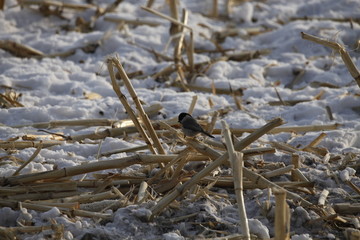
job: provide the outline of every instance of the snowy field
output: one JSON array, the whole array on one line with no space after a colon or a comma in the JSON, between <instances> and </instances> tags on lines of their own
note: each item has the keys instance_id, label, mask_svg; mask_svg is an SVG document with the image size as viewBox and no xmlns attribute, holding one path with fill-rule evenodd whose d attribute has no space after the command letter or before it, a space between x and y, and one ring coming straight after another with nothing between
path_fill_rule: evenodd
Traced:
<instances>
[{"instance_id":1,"label":"snowy field","mask_svg":"<svg viewBox=\"0 0 360 240\"><path fill-rule=\"evenodd\" d=\"M60 179L53 177L24 182L12 175L27 176L36 173L79 167L134 156L134 152L121 151L128 148L142 147L136 151L144 156L152 154L140 134L127 124L131 124L130 118L113 88L107 65L115 57L119 58L151 122L165 121L178 130L177 117L181 112L188 112L192 101L197 97L192 115L206 125L218 114L214 128L215 142L224 142L220 132L222 119L228 123L240 140L249 135L240 133L242 129L257 129L276 118L282 118L284 123L281 127L291 129L264 135L247 148L271 148L270 153L245 157L245 167L275 183L300 182L305 185L283 184L284 188L311 203L308 207L293 199L287 201L290 208L290 238L294 240L319 239L346 239L359 234L360 190L359 166L360 140L360 89L338 53L330 48L302 38L301 31L342 45L349 53L355 65L360 67L360 0L319 0L297 1L282 0L236 1L228 8L228 1L218 1L216 12L210 0L199 1L177 0L178 21L182 22L183 8L187 14L183 35L184 44L177 55L175 49L182 33L170 34L178 25L143 8L149 1L120 0L111 8L113 0L65 0L63 7L35 4L28 1L5 0L4 8L0 13L0 184L0 239L200 239L232 236L241 233L238 209L231 178L232 170L228 163L217 168L212 173L149 220L152 212L161 199L173 189L189 180L210 163L210 159L185 163L181 172L176 172L181 163L174 164L160 179L152 178L161 169L159 164L142 164L138 161L122 168L116 167ZM272 189L252 185L244 189L245 205L252 239L268 239L275 236L275 198ZM179 138L154 124L166 155L178 154L187 147ZM150 9L167 16L172 16L169 5L173 1L155 0ZM134 110L135 104L121 78L117 76L117 83ZM97 200L82 201L75 197L102 193L111 195ZM276 176L265 175L273 170L287 167L288 171ZM141 182L149 182L143 198L139 194ZM40 183L55 186L52 190L39 190ZM226 151L214 143L211 147L221 155ZM318 202L321 194L328 194L324 202ZM16 172L27 160L31 160L22 170ZM91 181L99 185L90 186L82 183ZM228 179L230 184L219 184L224 179ZM191 32L193 39L193 54L191 54Z\"/></svg>"}]
</instances>

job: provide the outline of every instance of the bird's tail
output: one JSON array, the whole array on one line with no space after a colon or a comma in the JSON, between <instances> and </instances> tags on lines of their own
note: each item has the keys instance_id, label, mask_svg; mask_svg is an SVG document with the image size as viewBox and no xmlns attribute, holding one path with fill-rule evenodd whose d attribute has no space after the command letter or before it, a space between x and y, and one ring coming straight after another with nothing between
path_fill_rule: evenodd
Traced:
<instances>
[{"instance_id":1,"label":"bird's tail","mask_svg":"<svg viewBox=\"0 0 360 240\"><path fill-rule=\"evenodd\" d=\"M212 138L216 138L215 137L205 131L202 132L202 133Z\"/></svg>"}]
</instances>

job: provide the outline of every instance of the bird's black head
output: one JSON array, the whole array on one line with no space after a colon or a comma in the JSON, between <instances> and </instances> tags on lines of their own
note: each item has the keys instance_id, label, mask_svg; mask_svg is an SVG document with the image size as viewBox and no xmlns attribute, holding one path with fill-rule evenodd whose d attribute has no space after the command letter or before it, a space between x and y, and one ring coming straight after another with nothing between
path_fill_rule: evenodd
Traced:
<instances>
[{"instance_id":1,"label":"bird's black head","mask_svg":"<svg viewBox=\"0 0 360 240\"><path fill-rule=\"evenodd\" d=\"M178 118L178 122L181 122L184 117L189 116L190 116L190 114L182 112L182 113L179 114Z\"/></svg>"}]
</instances>

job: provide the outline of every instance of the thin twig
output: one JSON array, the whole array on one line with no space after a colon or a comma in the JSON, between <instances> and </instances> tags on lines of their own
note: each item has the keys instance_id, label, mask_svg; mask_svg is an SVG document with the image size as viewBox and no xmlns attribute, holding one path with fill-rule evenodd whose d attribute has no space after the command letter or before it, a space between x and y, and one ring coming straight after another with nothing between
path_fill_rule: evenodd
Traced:
<instances>
[{"instance_id":1,"label":"thin twig","mask_svg":"<svg viewBox=\"0 0 360 240\"><path fill-rule=\"evenodd\" d=\"M13 174L12 176L14 176L18 175L20 171L24 168L32 161L33 161L40 152L42 148L42 143L40 140L40 143L37 148L28 160L21 165Z\"/></svg>"},{"instance_id":2,"label":"thin twig","mask_svg":"<svg viewBox=\"0 0 360 240\"><path fill-rule=\"evenodd\" d=\"M289 215L290 213L289 208L286 202L286 192L282 190L277 189L273 189L276 201L275 212L275 240L289 240L290 238L290 219Z\"/></svg>"},{"instance_id":3,"label":"thin twig","mask_svg":"<svg viewBox=\"0 0 360 240\"><path fill-rule=\"evenodd\" d=\"M338 51L348 70L360 88L360 73L358 69L352 60L348 52L346 51L344 46L338 43L321 38L308 34L301 32L301 35L303 39L311 41L331 48L336 51Z\"/></svg>"},{"instance_id":4,"label":"thin twig","mask_svg":"<svg viewBox=\"0 0 360 240\"><path fill-rule=\"evenodd\" d=\"M44 5L57 7L62 8L67 8L77 10L84 10L97 7L95 5L87 4L77 4L65 3L61 1L57 1L53 0L49 1L50 0L24 0L20 1L21 6L22 5Z\"/></svg>"},{"instance_id":5,"label":"thin twig","mask_svg":"<svg viewBox=\"0 0 360 240\"><path fill-rule=\"evenodd\" d=\"M184 184L176 188L175 190L164 197L151 209L152 213L152 218L165 208L167 206L179 196L189 189L195 184L210 173L216 168L225 162L229 157L228 152L222 155L219 153L195 141L188 141L188 145L194 148L199 152L208 156L215 160L212 163L192 177L192 179L188 181ZM280 125L283 123L282 119L278 118L270 122L240 141L235 147L236 151L240 151L262 136L275 127Z\"/></svg>"},{"instance_id":6,"label":"thin twig","mask_svg":"<svg viewBox=\"0 0 360 240\"><path fill-rule=\"evenodd\" d=\"M158 153L162 154L166 153L162 146L158 137L150 121L148 116L145 112L143 107L131 82L121 64L118 58L111 58L112 61L117 68L121 77L131 96L132 97L143 123L146 127L147 131L148 131L151 138Z\"/></svg>"},{"instance_id":7,"label":"thin twig","mask_svg":"<svg viewBox=\"0 0 360 240\"><path fill-rule=\"evenodd\" d=\"M163 18L173 23L186 28L192 31L192 28L189 26L184 24L177 20L173 18L163 14L155 10L151 9L147 7L142 7L144 6L140 7L144 10L149 12L153 14Z\"/></svg>"},{"instance_id":8,"label":"thin twig","mask_svg":"<svg viewBox=\"0 0 360 240\"><path fill-rule=\"evenodd\" d=\"M189 107L188 112L190 115L193 113L194 109L198 99L198 97L199 96L195 95L192 97L192 101Z\"/></svg>"},{"instance_id":9,"label":"thin twig","mask_svg":"<svg viewBox=\"0 0 360 240\"><path fill-rule=\"evenodd\" d=\"M330 192L326 189L324 189L321 193L318 200L318 205L320 206L324 206L325 204L326 199L329 193Z\"/></svg>"},{"instance_id":10,"label":"thin twig","mask_svg":"<svg viewBox=\"0 0 360 240\"><path fill-rule=\"evenodd\" d=\"M106 21L117 23L121 23L123 22L127 24L138 25L146 25L154 27L158 26L162 23L158 22L151 21L140 19L133 19L125 18L117 16L116 17L112 16L105 16L104 19Z\"/></svg>"},{"instance_id":11,"label":"thin twig","mask_svg":"<svg viewBox=\"0 0 360 240\"><path fill-rule=\"evenodd\" d=\"M275 134L283 132L292 132L296 133L300 132L325 131L334 130L338 128L342 124L336 123L334 124L316 125L296 126L278 127L273 129L268 133L273 134ZM257 130L255 129L237 129L231 128L231 132L236 135L240 135L247 132L253 132ZM213 133L215 134L219 134L221 133L221 129L214 129Z\"/></svg>"},{"instance_id":12,"label":"thin twig","mask_svg":"<svg viewBox=\"0 0 360 240\"><path fill-rule=\"evenodd\" d=\"M45 140L41 141L12 141L0 142L0 148L3 149L23 149L31 147L36 147L36 148L40 145L42 145L44 149L45 148L57 145L60 145L64 143L64 141L50 140Z\"/></svg>"},{"instance_id":13,"label":"thin twig","mask_svg":"<svg viewBox=\"0 0 360 240\"><path fill-rule=\"evenodd\" d=\"M177 6L177 0L169 0L168 2L170 10L171 16L173 19L178 20L179 20L179 16ZM175 35L181 31L181 27L179 25L172 23L170 25L170 33L171 35Z\"/></svg>"},{"instance_id":14,"label":"thin twig","mask_svg":"<svg viewBox=\"0 0 360 240\"><path fill-rule=\"evenodd\" d=\"M171 161L174 157L174 155L142 155L138 154L133 156L116 159L105 161L98 162L94 162L82 165L68 167L56 170L48 171L37 173L27 174L0 179L0 185L9 184L13 185L14 184L33 182L38 180L55 179L83 174L91 172L114 168L119 169L124 168L130 166L134 164L152 164L166 162L164 163Z\"/></svg>"},{"instance_id":15,"label":"thin twig","mask_svg":"<svg viewBox=\"0 0 360 240\"><path fill-rule=\"evenodd\" d=\"M134 123L134 124L140 133L152 153L156 153L156 152L150 139L146 133L142 126L138 120L134 112L127 101L126 97L121 91L116 81L115 74L113 69L114 59L116 58L112 58L108 59L107 64L108 69L113 88L119 99L124 106L128 114ZM120 68L117 69L122 69L122 67Z\"/></svg>"},{"instance_id":16,"label":"thin twig","mask_svg":"<svg viewBox=\"0 0 360 240\"><path fill-rule=\"evenodd\" d=\"M241 231L244 236L246 240L251 240L250 233L244 200L243 191L243 153L235 152L233 144L229 127L224 120L222 122L223 132L229 156L230 163L232 164L234 182L234 186L236 197L240 218L240 224L242 231Z\"/></svg>"}]
</instances>

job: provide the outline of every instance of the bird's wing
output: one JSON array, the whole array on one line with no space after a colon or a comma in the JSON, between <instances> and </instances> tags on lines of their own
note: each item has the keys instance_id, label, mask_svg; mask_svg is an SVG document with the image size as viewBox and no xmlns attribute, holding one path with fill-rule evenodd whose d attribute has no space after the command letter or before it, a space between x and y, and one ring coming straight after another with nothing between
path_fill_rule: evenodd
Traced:
<instances>
[{"instance_id":1,"label":"bird's wing","mask_svg":"<svg viewBox=\"0 0 360 240\"><path fill-rule=\"evenodd\" d=\"M201 132L203 132L204 131L202 127L198 124L196 120L192 118L188 118L184 119L183 125L185 124L189 130L190 129L194 131Z\"/></svg>"}]
</instances>

